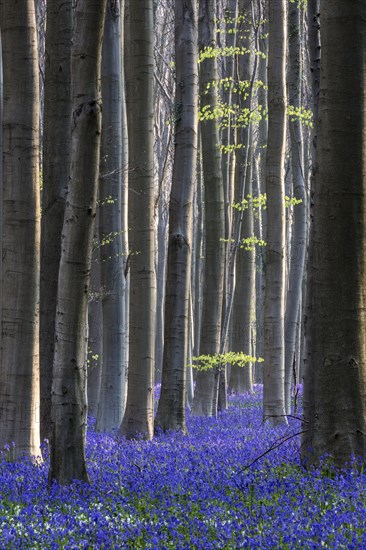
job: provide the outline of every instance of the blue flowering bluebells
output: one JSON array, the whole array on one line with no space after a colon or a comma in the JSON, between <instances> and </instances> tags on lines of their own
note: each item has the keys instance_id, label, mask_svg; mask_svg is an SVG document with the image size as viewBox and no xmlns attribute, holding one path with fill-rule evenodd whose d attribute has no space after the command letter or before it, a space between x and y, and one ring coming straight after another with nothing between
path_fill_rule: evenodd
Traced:
<instances>
[{"instance_id":1,"label":"blue flowering bluebells","mask_svg":"<svg viewBox=\"0 0 366 550\"><path fill-rule=\"evenodd\" d=\"M317 470L306 471L300 466L298 436L290 437L302 429L298 420L293 419L288 427L274 428L261 423L261 388L257 387L253 395L236 396L230 400L230 408L215 419L188 417L189 436L184 437L178 433L160 434L151 442L140 440L128 441L114 434L97 434L91 422L88 433L87 456L91 485L76 482L69 487L47 486L48 461L36 464L28 460L11 462L6 452L0 464L0 549L136 549L143 548L164 550L257 549L320 549L366 549L366 474L353 471L336 472L327 462Z\"/></svg>"}]
</instances>

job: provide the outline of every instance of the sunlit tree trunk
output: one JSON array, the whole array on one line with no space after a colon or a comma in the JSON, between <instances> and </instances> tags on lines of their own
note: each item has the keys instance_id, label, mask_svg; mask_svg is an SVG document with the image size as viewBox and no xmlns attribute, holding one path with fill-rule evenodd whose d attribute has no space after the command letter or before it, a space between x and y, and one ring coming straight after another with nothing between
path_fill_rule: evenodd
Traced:
<instances>
[{"instance_id":1,"label":"sunlit tree trunk","mask_svg":"<svg viewBox=\"0 0 366 550\"><path fill-rule=\"evenodd\" d=\"M291 165L293 197L302 202L294 206L292 231L291 256L289 278L286 302L285 325L285 391L286 413L291 413L291 388L294 375L293 369L300 357L295 355L298 330L299 316L303 282L307 239L307 198L305 185L303 133L301 121L294 116L290 123ZM289 71L288 75L289 85L289 104L296 109L301 108L301 79L302 75L301 60L300 23L300 10L296 4L291 4L289 10Z\"/></svg>"},{"instance_id":2,"label":"sunlit tree trunk","mask_svg":"<svg viewBox=\"0 0 366 550\"><path fill-rule=\"evenodd\" d=\"M169 216L169 235L166 290L165 295L164 346L161 394L155 423L165 430L179 430L186 433L185 416L187 357L189 334L189 316L193 209L193 195L195 179L197 148L198 98L198 87L197 42L198 26L196 1L175 0L175 58L176 68L175 127L175 150L173 170L173 179L170 197Z\"/></svg>"},{"instance_id":3,"label":"sunlit tree trunk","mask_svg":"<svg viewBox=\"0 0 366 550\"><path fill-rule=\"evenodd\" d=\"M55 480L61 484L69 484L73 479L88 480L85 461L85 443L87 412L86 399L86 387L85 340L94 226L99 168L100 144L102 110L101 105L101 55L105 8L106 3L102 0L79 0L76 6L71 66L73 98L71 128L70 178L63 225L56 314L56 338L53 369L52 400L52 424L49 481Z\"/></svg>"},{"instance_id":4,"label":"sunlit tree trunk","mask_svg":"<svg viewBox=\"0 0 366 550\"><path fill-rule=\"evenodd\" d=\"M126 91L128 126L129 162L129 242L131 251L130 262L130 293L128 389L126 409L121 428L122 433L130 439L140 433L148 439L153 437L154 387L154 369L156 286L154 260L155 237L154 232L154 183L153 118L154 113L153 90L154 81L153 30L153 0L128 0L125 7L126 13Z\"/></svg>"},{"instance_id":5,"label":"sunlit tree trunk","mask_svg":"<svg viewBox=\"0 0 366 550\"><path fill-rule=\"evenodd\" d=\"M205 260L201 334L200 343L200 354L211 355L219 352L220 342L223 290L224 262L224 245L222 241L225 229L224 220L224 201L222 181L221 153L219 147L219 124L217 118L202 122L201 126L202 140L202 159L205 194ZM211 416L216 414L215 373L211 371L198 372L193 405L193 414ZM217 59L214 57L205 59L200 63L200 81L201 109L208 104L213 112L217 105L218 97L217 89L213 86L206 86L218 80ZM215 47L216 39L215 0L201 0L199 4L199 45L201 52L207 47Z\"/></svg>"},{"instance_id":6,"label":"sunlit tree trunk","mask_svg":"<svg viewBox=\"0 0 366 550\"><path fill-rule=\"evenodd\" d=\"M255 337L255 352L254 356L258 358L263 358L263 292L264 270L264 262L265 246L258 246L255 250ZM261 194L260 167L256 152L253 161L252 173L253 185L253 196L257 197ZM259 240L263 241L262 209L258 208L253 218L253 226L254 234ZM254 369L254 380L257 382L262 382L262 363L256 361Z\"/></svg>"},{"instance_id":7,"label":"sunlit tree trunk","mask_svg":"<svg viewBox=\"0 0 366 550\"><path fill-rule=\"evenodd\" d=\"M286 135L286 44L287 31L286 0L270 0L268 8L269 28L268 76L268 136L265 173L266 177L267 209L267 226L266 281L264 319L265 336L264 349L264 419L276 424L284 420L285 409L284 394L284 376L285 372L284 357L285 275L285 256L286 252L285 233L286 222L285 217L284 162Z\"/></svg>"},{"instance_id":8,"label":"sunlit tree trunk","mask_svg":"<svg viewBox=\"0 0 366 550\"><path fill-rule=\"evenodd\" d=\"M265 284L265 249L258 247L256 249L256 356L260 358L264 357L264 306ZM268 121L266 116L262 116L258 130L255 173L257 178L252 182L256 184L253 188L256 197L265 193L265 163L268 128ZM268 57L268 40L266 36L268 30L267 25L267 10L268 2L265 0L257 0L257 16L259 20L263 20L259 40L259 50ZM267 111L268 106L267 95L267 58L264 59L260 58L258 64L258 78L263 84L258 91L258 106L260 106L262 114ZM265 240L267 232L266 217L266 210L260 208L254 221L255 229L255 234L260 240ZM263 363L256 363L256 369L260 374L263 370Z\"/></svg>"},{"instance_id":9,"label":"sunlit tree trunk","mask_svg":"<svg viewBox=\"0 0 366 550\"><path fill-rule=\"evenodd\" d=\"M42 211L41 230L41 256L40 335L41 407L41 441L49 437L51 428L51 401L52 371L55 337L55 322L58 276L61 248L61 237L69 175L69 141L70 137L71 97L70 66L71 56L72 8L72 0L49 0L47 4L47 17L44 108Z\"/></svg>"},{"instance_id":10,"label":"sunlit tree trunk","mask_svg":"<svg viewBox=\"0 0 366 550\"><path fill-rule=\"evenodd\" d=\"M365 146L366 134L366 102L364 53L366 48L366 4L360 0L350 3L344 0L323 0L322 5L321 41L322 45L316 179L314 207L314 238L312 274L312 309L311 360L305 381L304 412L304 433L302 451L304 460L316 463L327 454L333 457L337 465L342 466L356 457L366 460L366 307L365 282L366 263L365 244L366 196L365 182L366 164ZM348 50L352 43L352 56Z\"/></svg>"},{"instance_id":11,"label":"sunlit tree trunk","mask_svg":"<svg viewBox=\"0 0 366 550\"><path fill-rule=\"evenodd\" d=\"M23 453L30 455L40 455L39 418L39 293L40 245L39 134L39 92L37 38L34 6L34 2L30 0L20 4L7 0L0 2L4 86L3 91L3 196L2 213L3 217L2 248L2 334L0 368L0 445L15 443L14 455L19 456Z\"/></svg>"},{"instance_id":12,"label":"sunlit tree trunk","mask_svg":"<svg viewBox=\"0 0 366 550\"><path fill-rule=\"evenodd\" d=\"M125 63L124 49L125 45L125 0L120 0L121 18L121 44L123 53L121 57L121 106L122 116L121 120L122 136L122 156L121 160L122 180L121 203L122 225L122 249L125 281L124 294L124 362L126 366L125 373L125 390L123 393L123 400L122 409L125 411L127 395L128 369L129 347L129 342L128 338L129 332L129 299L130 295L129 272L128 266L129 262L128 212L128 124L127 119L126 96Z\"/></svg>"}]
</instances>

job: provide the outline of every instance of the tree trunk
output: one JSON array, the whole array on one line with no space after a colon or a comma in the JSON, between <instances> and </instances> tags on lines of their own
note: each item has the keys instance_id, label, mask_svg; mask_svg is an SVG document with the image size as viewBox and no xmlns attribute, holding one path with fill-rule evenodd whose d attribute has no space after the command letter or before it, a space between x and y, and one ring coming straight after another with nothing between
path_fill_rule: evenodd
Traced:
<instances>
[{"instance_id":1,"label":"tree trunk","mask_svg":"<svg viewBox=\"0 0 366 550\"><path fill-rule=\"evenodd\" d=\"M2 340L0 368L0 445L15 443L13 456L19 456L23 453L36 456L40 454L39 419L39 290L40 244L39 134L39 92L37 39L34 4L31 0L21 3L3 0L0 4L4 84L3 93L3 181L2 286Z\"/></svg>"},{"instance_id":2,"label":"tree trunk","mask_svg":"<svg viewBox=\"0 0 366 550\"><path fill-rule=\"evenodd\" d=\"M223 294L222 321L222 328L225 323L225 314L227 309L228 293L229 285L228 285L230 262L230 250L231 252L230 240L232 233L232 222L233 218L232 209L232 205L234 197L235 179L235 151L236 137L235 122L232 116L229 116L227 123L222 129L221 145L222 149L222 166L224 201L225 231L225 244ZM236 48L238 30L238 0L229 0L226 5L225 14L226 40L226 48ZM231 55L223 58L223 74L224 78L229 79L229 86L224 86L223 95L223 101L225 106L231 106L233 102L233 94L236 63L236 57ZM228 380L227 365L223 365L220 371L218 403L218 411L226 410L227 406L227 392ZM220 342L220 346L223 352L228 351L228 338L225 337L225 342Z\"/></svg>"},{"instance_id":3,"label":"tree trunk","mask_svg":"<svg viewBox=\"0 0 366 550\"><path fill-rule=\"evenodd\" d=\"M95 244L92 256L90 290L88 309L88 348L87 379L88 415L98 419L99 412L99 402L103 361L103 316L100 292L101 285L100 280L100 259L98 239L98 208L97 213L95 226Z\"/></svg>"},{"instance_id":4,"label":"tree trunk","mask_svg":"<svg viewBox=\"0 0 366 550\"><path fill-rule=\"evenodd\" d=\"M255 344L256 352L253 356L259 358L263 358L263 308L264 286L264 262L265 246L260 247L256 247L255 254L255 325L253 328L255 331ZM252 159L253 165L253 196L258 198L261 193L260 170L259 162L257 155ZM259 240L263 241L262 210L260 207L254 216L253 223L254 234ZM262 362L256 362L255 367L254 378L257 383L263 381L262 366Z\"/></svg>"},{"instance_id":5,"label":"tree trunk","mask_svg":"<svg viewBox=\"0 0 366 550\"><path fill-rule=\"evenodd\" d=\"M234 219L235 223L233 232L234 238L231 261L235 262L235 287L231 290L233 294L231 298L233 310L232 335L232 351L238 352L243 351L249 355L251 354L251 321L253 302L254 278L254 245L242 246L242 240L253 236L254 227L253 220L253 209L250 203L248 208L243 211L235 211ZM237 151L236 158L236 179L235 202L241 202L245 197L252 196L252 162L253 158L252 145L253 141L252 132L252 124L249 117L245 124L237 130L237 144L244 146ZM247 93L248 97L244 98L239 94L238 102L243 111L247 107L249 114L252 110L253 98L253 86L257 71L257 61L253 59L253 65L251 70L251 56L249 52L246 56L240 56L238 60L238 74L240 81L248 83ZM230 382L230 389L237 392L249 391L253 390L252 366L249 362L243 369L233 364L231 371ZM245 37L242 44L244 48L250 50L252 34L252 29L248 28L245 33ZM242 0L239 5L241 14L249 17L250 11L254 6L244 7ZM255 31L255 49L258 45L258 27Z\"/></svg>"},{"instance_id":6,"label":"tree trunk","mask_svg":"<svg viewBox=\"0 0 366 550\"><path fill-rule=\"evenodd\" d=\"M176 0L175 7L175 60L176 64L175 133L175 152L169 210L169 236L167 276L165 298L164 347L161 394L156 419L156 424L165 430L179 430L186 434L185 414L188 330L190 290L193 207L193 195L195 180L197 149L198 98L197 35L197 14L196 1Z\"/></svg>"},{"instance_id":7,"label":"tree trunk","mask_svg":"<svg viewBox=\"0 0 366 550\"><path fill-rule=\"evenodd\" d=\"M88 481L85 460L85 443L87 412L86 391L85 339L94 225L97 195L102 111L101 106L101 55L105 8L105 0L79 0L76 8L71 65L73 100L71 127L71 161L69 185L62 234L56 317L56 338L53 368L52 403L52 430L49 481L55 480L61 484L68 484L74 479Z\"/></svg>"},{"instance_id":8,"label":"tree trunk","mask_svg":"<svg viewBox=\"0 0 366 550\"><path fill-rule=\"evenodd\" d=\"M317 144L318 113L319 105L320 68L321 46L320 41L319 8L319 0L308 0L308 43L310 62L310 70L314 125L312 135L311 160L310 185L308 213L308 242L307 267L305 276L306 284L305 288L306 292L304 304L304 317L303 321L304 329L304 337L303 368L305 377L307 370L311 368L312 359L311 354L312 345L311 341L312 329L311 325L312 321L312 289L313 287L311 266L313 262L313 247L314 239L313 235L314 219L313 213L315 182L315 171ZM308 400L304 394L304 401Z\"/></svg>"},{"instance_id":9,"label":"tree trunk","mask_svg":"<svg viewBox=\"0 0 366 550\"><path fill-rule=\"evenodd\" d=\"M3 128L3 60L2 45L1 28L0 30L0 128ZM4 242L3 241L3 162L0 162L0 243ZM2 297L2 263L3 261L2 254L0 254L0 304L4 303L3 302ZM0 158L3 159L3 130L0 133ZM0 351L2 344L2 315L0 315Z\"/></svg>"},{"instance_id":10,"label":"tree trunk","mask_svg":"<svg viewBox=\"0 0 366 550\"><path fill-rule=\"evenodd\" d=\"M109 431L120 426L123 415L123 394L126 390L125 383L126 374L125 353L125 315L124 298L125 282L122 237L122 155L121 58L122 52L121 39L120 0L108 0L107 4L104 31L102 61L102 93L103 107L99 189L99 224L101 292L103 323L103 364L97 429L101 431Z\"/></svg>"},{"instance_id":11,"label":"tree trunk","mask_svg":"<svg viewBox=\"0 0 366 550\"><path fill-rule=\"evenodd\" d=\"M161 384L162 376L164 345L164 317L168 235L169 211L169 200L173 159L172 135L174 130L171 120L174 101L175 75L167 60L173 58L174 40L174 2L160 2L154 17L155 31L155 51L158 52L155 68L155 79L158 84L154 89L154 105L156 106L154 114L154 124L155 158L158 181L158 187L155 191L156 195L155 208L157 212L157 249L155 257L155 265L157 281L157 304L163 304L156 311L155 377L155 383Z\"/></svg>"},{"instance_id":12,"label":"tree trunk","mask_svg":"<svg viewBox=\"0 0 366 550\"><path fill-rule=\"evenodd\" d=\"M129 156L129 197L130 259L130 307L129 330L129 366L127 403L121 430L126 437L132 438L139 434L148 439L153 438L154 386L154 369L156 286L154 260L155 237L154 232L154 182L153 117L154 113L153 92L154 79L153 32L153 0L127 0L126 5L126 91L128 126Z\"/></svg>"},{"instance_id":13,"label":"tree trunk","mask_svg":"<svg viewBox=\"0 0 366 550\"><path fill-rule=\"evenodd\" d=\"M286 305L285 322L285 393L286 413L291 414L291 389L293 378L293 364L297 337L304 271L307 240L307 200L304 176L304 152L302 126L301 122L298 118L290 121L291 167L293 190L293 197L302 202L294 206L293 222L292 229L291 257ZM301 108L301 83L302 71L301 64L300 21L300 11L297 5L291 3L289 15L289 104L295 108ZM295 355L297 363L300 358Z\"/></svg>"},{"instance_id":14,"label":"tree trunk","mask_svg":"<svg viewBox=\"0 0 366 550\"><path fill-rule=\"evenodd\" d=\"M327 453L341 467L352 461L354 457L366 460L366 361L365 274L366 266L365 243L366 195L364 176L365 172L365 111L366 103L364 54L366 46L366 4L360 0L350 3L343 0L323 0L322 7L321 41L322 45L317 160L314 211L314 238L312 276L313 283L312 306L311 362L306 374L304 404L304 434L302 447L303 459L317 464ZM352 44L352 56L349 55L349 44Z\"/></svg>"},{"instance_id":15,"label":"tree trunk","mask_svg":"<svg viewBox=\"0 0 366 550\"><path fill-rule=\"evenodd\" d=\"M72 11L72 0L48 0L47 7L46 52L45 73L43 156L43 174L41 240L40 350L41 413L40 417L41 441L50 437L51 425L51 403L52 369L55 340L55 322L58 278L61 249L61 235L69 177L69 159L70 151L69 142L70 138L71 94L70 67L71 55Z\"/></svg>"},{"instance_id":16,"label":"tree trunk","mask_svg":"<svg viewBox=\"0 0 366 550\"><path fill-rule=\"evenodd\" d=\"M202 158L200 129L200 125L198 128L198 145L197 158L196 181L196 188L194 210L193 247L192 256L193 254L192 266L192 283L191 281L193 304L193 328L194 332L193 341L193 356L199 356L201 331L203 283L204 265L204 230L203 226L204 210L204 197L202 165Z\"/></svg>"},{"instance_id":17,"label":"tree trunk","mask_svg":"<svg viewBox=\"0 0 366 550\"><path fill-rule=\"evenodd\" d=\"M265 249L261 247L256 247L256 263L257 267L256 272L256 355L259 359L264 357L264 307L265 285ZM268 121L266 116L263 116L259 123L255 171L257 178L252 182L256 184L254 189L255 197L265 193L265 164L268 129ZM258 75L259 79L263 84L258 91L258 106L260 106L262 114L267 112L268 107L267 86L267 59L260 58L258 62ZM257 18L264 21L261 28L262 30L259 40L259 50L268 56L268 46L266 36L268 30L266 22L266 18L267 14L264 8L268 4L267 0L258 0ZM260 239L265 240L267 233L267 218L265 209L259 209L258 214L254 221L255 227L255 235ZM256 368L261 374L262 379L263 363L257 363Z\"/></svg>"},{"instance_id":18,"label":"tree trunk","mask_svg":"<svg viewBox=\"0 0 366 550\"><path fill-rule=\"evenodd\" d=\"M221 153L218 146L219 142L219 123L217 119L213 119L202 122L201 130L202 136L202 157L205 194L205 257L203 301L200 347L200 354L212 355L220 351L220 342L224 267L224 244L221 240L224 235L225 228L224 221L224 202L222 180ZM197 375L195 392L193 404L193 414L209 416L216 415L216 406L217 398L214 394L215 380L215 373L211 371L199 371ZM205 59L200 65L200 81L201 109L208 105L214 112L218 99L217 89L210 84L218 81L217 61L214 57ZM214 0L201 0L199 4L199 46L201 51L208 47L215 47L216 35L215 4Z\"/></svg>"},{"instance_id":19,"label":"tree trunk","mask_svg":"<svg viewBox=\"0 0 366 550\"><path fill-rule=\"evenodd\" d=\"M286 222L285 218L284 163L286 136L286 30L286 0L270 0L269 5L269 42L268 65L268 134L266 164L267 224L266 282L264 320L265 331L264 360L264 419L276 424L284 421L285 408L284 397L284 327L285 305L285 261L286 249L285 236Z\"/></svg>"},{"instance_id":20,"label":"tree trunk","mask_svg":"<svg viewBox=\"0 0 366 550\"><path fill-rule=\"evenodd\" d=\"M128 215L128 124L127 119L126 96L125 67L125 56L121 55L121 106L122 116L121 120L122 136L122 156L121 160L122 178L121 204L122 222L122 249L125 281L124 294L124 357L123 361L126 366L125 371L125 390L123 394L122 410L125 411L127 395L128 373L129 343L128 334L129 336L129 302L130 292L129 271L128 267L129 261ZM120 9L122 14L120 19L121 25L121 45L123 53L125 46L125 0L120 0Z\"/></svg>"},{"instance_id":21,"label":"tree trunk","mask_svg":"<svg viewBox=\"0 0 366 550\"><path fill-rule=\"evenodd\" d=\"M254 299L254 281L255 256L254 245L240 245L236 255L236 281L234 295L232 319L233 323L232 336L232 351L245 353L251 356L251 330ZM239 367L234 364L231 369L230 384L230 389L235 392L253 391L253 379L252 364L248 363L243 367ZM248 152L250 166L238 166L237 171L239 178L245 177L246 181L246 196L252 195L252 171L251 167L252 163L252 138L250 138L250 144ZM245 239L253 236L254 225L253 222L253 210L250 204L249 208L242 213L243 217L241 228L241 239ZM246 176L242 173L244 169Z\"/></svg>"}]
</instances>

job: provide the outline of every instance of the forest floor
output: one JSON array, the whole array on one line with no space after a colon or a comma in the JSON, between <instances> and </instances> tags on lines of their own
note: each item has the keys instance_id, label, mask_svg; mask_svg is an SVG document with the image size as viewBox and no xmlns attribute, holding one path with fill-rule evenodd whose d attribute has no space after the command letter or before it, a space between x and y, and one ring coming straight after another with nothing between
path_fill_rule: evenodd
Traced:
<instances>
[{"instance_id":1,"label":"forest floor","mask_svg":"<svg viewBox=\"0 0 366 550\"><path fill-rule=\"evenodd\" d=\"M257 386L254 394L231 397L229 409L214 419L188 417L189 436L184 437L176 433L162 434L151 441L129 441L110 435L94 433L92 421L88 433L87 456L91 485L76 483L67 488L54 487L47 489L47 461L37 466L26 459L15 463L4 458L0 463L0 549L134 549L147 548L156 550L265 549L366 549L366 474L351 470L337 473L327 462L321 469L306 471L300 465L298 436L290 437L301 430L300 421L293 419L290 426L275 428L261 424L261 388Z\"/></svg>"}]
</instances>

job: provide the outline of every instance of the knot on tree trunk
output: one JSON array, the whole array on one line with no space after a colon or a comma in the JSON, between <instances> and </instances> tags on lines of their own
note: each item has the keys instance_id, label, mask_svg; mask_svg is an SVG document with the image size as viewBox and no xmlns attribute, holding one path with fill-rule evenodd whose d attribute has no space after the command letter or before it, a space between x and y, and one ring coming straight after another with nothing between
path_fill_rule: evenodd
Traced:
<instances>
[{"instance_id":1,"label":"knot on tree trunk","mask_svg":"<svg viewBox=\"0 0 366 550\"><path fill-rule=\"evenodd\" d=\"M171 239L171 243L176 247L183 248L184 246L188 246L188 244L187 240L184 235L183 235L179 233L176 233L172 235Z\"/></svg>"}]
</instances>

